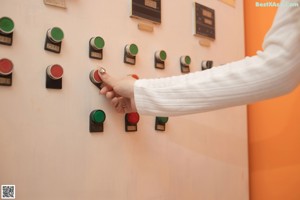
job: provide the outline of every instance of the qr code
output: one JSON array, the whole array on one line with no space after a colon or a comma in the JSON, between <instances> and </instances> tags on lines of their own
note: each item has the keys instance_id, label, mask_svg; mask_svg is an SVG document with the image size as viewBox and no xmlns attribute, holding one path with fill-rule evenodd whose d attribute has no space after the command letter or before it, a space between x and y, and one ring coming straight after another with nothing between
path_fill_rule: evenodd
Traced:
<instances>
[{"instance_id":1,"label":"qr code","mask_svg":"<svg viewBox=\"0 0 300 200\"><path fill-rule=\"evenodd\" d=\"M1 199L15 199L15 185L1 185Z\"/></svg>"}]
</instances>

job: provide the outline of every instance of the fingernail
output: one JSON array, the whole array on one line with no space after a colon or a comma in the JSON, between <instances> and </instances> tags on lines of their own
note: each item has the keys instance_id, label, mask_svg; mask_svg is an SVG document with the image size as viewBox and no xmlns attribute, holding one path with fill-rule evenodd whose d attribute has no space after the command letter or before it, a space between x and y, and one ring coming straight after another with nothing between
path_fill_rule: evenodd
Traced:
<instances>
[{"instance_id":1,"label":"fingernail","mask_svg":"<svg viewBox=\"0 0 300 200\"><path fill-rule=\"evenodd\" d=\"M102 73L102 75L106 73L106 70L102 67L100 67L99 71L101 75Z\"/></svg>"}]
</instances>

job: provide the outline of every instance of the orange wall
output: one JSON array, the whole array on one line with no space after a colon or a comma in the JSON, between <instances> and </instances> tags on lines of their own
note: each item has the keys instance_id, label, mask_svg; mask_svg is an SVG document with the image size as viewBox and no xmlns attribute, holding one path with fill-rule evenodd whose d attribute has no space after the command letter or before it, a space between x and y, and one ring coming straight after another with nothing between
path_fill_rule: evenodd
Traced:
<instances>
[{"instance_id":1,"label":"orange wall","mask_svg":"<svg viewBox=\"0 0 300 200\"><path fill-rule=\"evenodd\" d=\"M248 106L249 142L250 183L250 200L300 200L300 86L295 91L290 94L270 100L264 101ZM277 8L255 8L255 0L245 0L245 15L246 55L254 55L256 51L261 49L263 38L265 34L270 27ZM258 2L265 2L262 0Z\"/></svg>"}]
</instances>

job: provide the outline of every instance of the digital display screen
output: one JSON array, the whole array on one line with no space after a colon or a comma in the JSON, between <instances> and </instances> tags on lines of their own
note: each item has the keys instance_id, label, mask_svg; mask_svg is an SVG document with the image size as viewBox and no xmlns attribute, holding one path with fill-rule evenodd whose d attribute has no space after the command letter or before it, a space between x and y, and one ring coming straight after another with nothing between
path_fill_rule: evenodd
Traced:
<instances>
[{"instance_id":1,"label":"digital display screen","mask_svg":"<svg viewBox=\"0 0 300 200\"><path fill-rule=\"evenodd\" d=\"M195 21L194 28L194 35L199 36L203 36L211 39L215 39L215 13L214 9L213 9L197 3L195 1L195 8L194 12L195 16L194 16Z\"/></svg>"},{"instance_id":2,"label":"digital display screen","mask_svg":"<svg viewBox=\"0 0 300 200\"><path fill-rule=\"evenodd\" d=\"M132 0L132 6L131 17L139 18L144 19L151 21L155 23L161 23L161 0Z\"/></svg>"}]
</instances>

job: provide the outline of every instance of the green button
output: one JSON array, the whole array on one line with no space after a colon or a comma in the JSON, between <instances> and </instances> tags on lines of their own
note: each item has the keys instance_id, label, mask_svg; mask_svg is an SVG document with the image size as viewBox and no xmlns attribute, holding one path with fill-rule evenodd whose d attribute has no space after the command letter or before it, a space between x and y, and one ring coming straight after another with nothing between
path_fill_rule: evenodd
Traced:
<instances>
[{"instance_id":1,"label":"green button","mask_svg":"<svg viewBox=\"0 0 300 200\"><path fill-rule=\"evenodd\" d=\"M94 38L93 39L93 43L94 45L93 46L98 49L102 49L104 47L105 43L104 39L102 37L98 36Z\"/></svg>"},{"instance_id":2,"label":"green button","mask_svg":"<svg viewBox=\"0 0 300 200\"><path fill-rule=\"evenodd\" d=\"M185 56L185 62L188 66L191 62L191 60L190 56Z\"/></svg>"},{"instance_id":3,"label":"green button","mask_svg":"<svg viewBox=\"0 0 300 200\"><path fill-rule=\"evenodd\" d=\"M166 52L163 50L161 50L160 53L160 58L162 61L166 60L167 56Z\"/></svg>"},{"instance_id":4,"label":"green button","mask_svg":"<svg viewBox=\"0 0 300 200\"><path fill-rule=\"evenodd\" d=\"M50 32L50 35L53 40L57 42L61 42L62 41L64 37L64 33L63 33L62 29L61 29L58 27L53 27Z\"/></svg>"},{"instance_id":5,"label":"green button","mask_svg":"<svg viewBox=\"0 0 300 200\"><path fill-rule=\"evenodd\" d=\"M13 32L14 28L14 24L13 20L8 17L3 17L1 18L0 19L0 30L3 32L8 34L9 33Z\"/></svg>"},{"instance_id":6,"label":"green button","mask_svg":"<svg viewBox=\"0 0 300 200\"><path fill-rule=\"evenodd\" d=\"M137 45L133 44L131 44L129 48L130 53L133 55L137 55L138 51L138 49Z\"/></svg>"},{"instance_id":7,"label":"green button","mask_svg":"<svg viewBox=\"0 0 300 200\"><path fill-rule=\"evenodd\" d=\"M168 122L168 117L157 117L157 118L159 122L160 123L164 124Z\"/></svg>"},{"instance_id":8,"label":"green button","mask_svg":"<svg viewBox=\"0 0 300 200\"><path fill-rule=\"evenodd\" d=\"M106 116L104 112L105 111L100 110L96 110L92 112L92 116L91 116L93 121L96 123L103 123L105 120Z\"/></svg>"}]
</instances>

